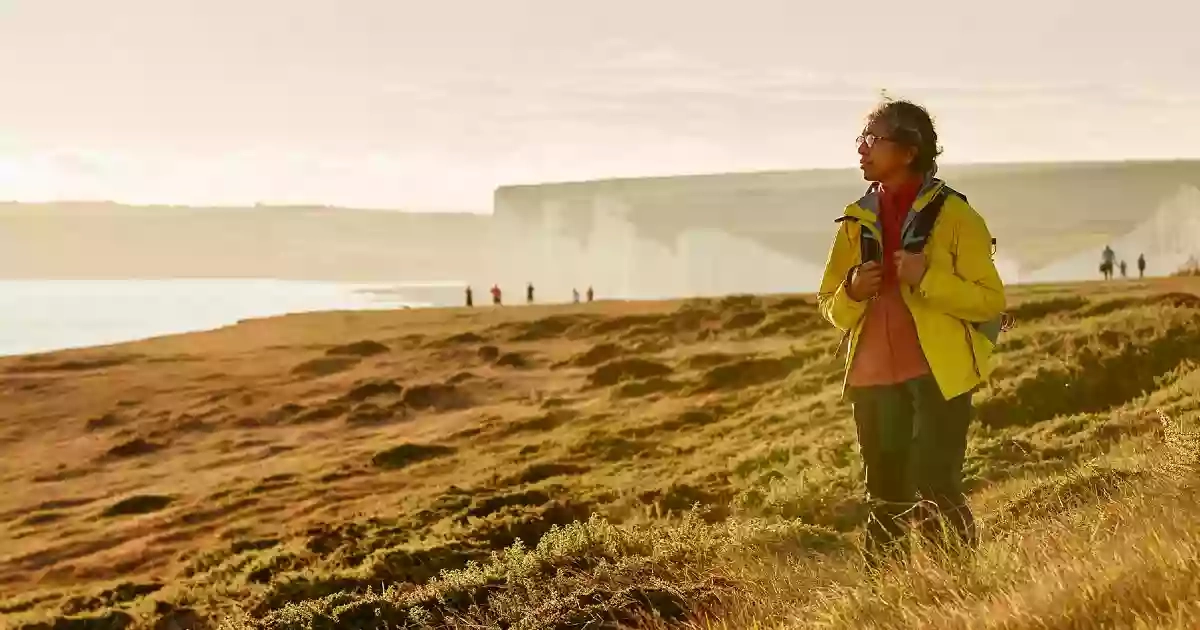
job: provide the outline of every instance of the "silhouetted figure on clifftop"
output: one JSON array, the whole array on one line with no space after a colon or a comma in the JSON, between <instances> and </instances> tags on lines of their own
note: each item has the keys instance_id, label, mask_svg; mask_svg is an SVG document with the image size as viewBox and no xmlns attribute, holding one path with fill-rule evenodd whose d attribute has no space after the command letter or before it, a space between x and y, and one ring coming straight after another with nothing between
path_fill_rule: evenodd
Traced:
<instances>
[{"instance_id":1,"label":"silhouetted figure on clifftop","mask_svg":"<svg viewBox=\"0 0 1200 630\"><path fill-rule=\"evenodd\" d=\"M1105 280L1111 279L1114 273L1115 259L1115 252L1107 245L1102 252L1102 260L1100 268Z\"/></svg>"},{"instance_id":2,"label":"silhouetted figure on clifftop","mask_svg":"<svg viewBox=\"0 0 1200 630\"><path fill-rule=\"evenodd\" d=\"M1138 268L1139 272L1139 279L1144 279L1144 275L1146 267L1146 261L1144 257L1144 254L1140 254L1137 263Z\"/></svg>"},{"instance_id":3,"label":"silhouetted figure on clifftop","mask_svg":"<svg viewBox=\"0 0 1200 630\"><path fill-rule=\"evenodd\" d=\"M467 286L465 290L465 303L466 307L473 307L473 292L470 286Z\"/></svg>"}]
</instances>

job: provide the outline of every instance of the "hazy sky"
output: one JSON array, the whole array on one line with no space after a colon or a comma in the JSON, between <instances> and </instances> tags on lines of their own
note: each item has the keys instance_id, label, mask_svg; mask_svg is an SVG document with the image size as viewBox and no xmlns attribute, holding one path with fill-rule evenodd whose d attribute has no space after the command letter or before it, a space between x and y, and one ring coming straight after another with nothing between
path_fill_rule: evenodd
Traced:
<instances>
[{"instance_id":1,"label":"hazy sky","mask_svg":"<svg viewBox=\"0 0 1200 630\"><path fill-rule=\"evenodd\" d=\"M994 3L932 0L848 2L661 0L0 0L0 199L101 198L134 202L235 203L303 201L378 207L485 210L495 185L553 180L774 168L852 166L860 119L882 89L926 102L938 119L948 162L1200 156L1200 4L1192 0L1135 2L1046 0Z\"/></svg>"}]
</instances>

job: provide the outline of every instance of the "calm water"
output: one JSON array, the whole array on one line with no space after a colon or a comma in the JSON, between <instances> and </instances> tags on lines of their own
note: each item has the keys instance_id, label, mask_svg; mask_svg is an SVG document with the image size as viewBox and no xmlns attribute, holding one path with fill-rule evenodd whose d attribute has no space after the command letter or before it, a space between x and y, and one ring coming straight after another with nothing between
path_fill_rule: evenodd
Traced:
<instances>
[{"instance_id":1,"label":"calm water","mask_svg":"<svg viewBox=\"0 0 1200 630\"><path fill-rule=\"evenodd\" d=\"M187 280L51 281L36 280L0 281L0 355L13 355L130 341L161 335L218 328L246 318L325 310L385 309L445 303L460 290L449 285L437 290L428 285L384 284L352 284L266 280Z\"/></svg>"}]
</instances>

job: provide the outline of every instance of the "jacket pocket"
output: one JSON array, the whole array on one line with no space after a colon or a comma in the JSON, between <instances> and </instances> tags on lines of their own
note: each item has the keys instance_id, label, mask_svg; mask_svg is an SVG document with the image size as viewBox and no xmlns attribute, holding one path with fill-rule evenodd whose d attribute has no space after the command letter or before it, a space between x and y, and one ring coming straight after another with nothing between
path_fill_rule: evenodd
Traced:
<instances>
[{"instance_id":1,"label":"jacket pocket","mask_svg":"<svg viewBox=\"0 0 1200 630\"><path fill-rule=\"evenodd\" d=\"M971 355L973 368L977 377L982 378L982 372L980 368L974 342L974 338L971 324L963 320L959 320L964 330L965 340Z\"/></svg>"}]
</instances>

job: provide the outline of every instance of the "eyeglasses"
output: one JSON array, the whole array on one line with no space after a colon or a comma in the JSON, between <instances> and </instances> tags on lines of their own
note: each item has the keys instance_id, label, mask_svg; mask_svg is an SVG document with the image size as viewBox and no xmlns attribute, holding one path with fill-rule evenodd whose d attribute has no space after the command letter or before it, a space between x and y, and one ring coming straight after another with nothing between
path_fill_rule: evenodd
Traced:
<instances>
[{"instance_id":1,"label":"eyeglasses","mask_svg":"<svg viewBox=\"0 0 1200 630\"><path fill-rule=\"evenodd\" d=\"M892 137L881 136L871 133L867 133L857 137L856 142L856 146L861 146L864 144L869 148L873 148L878 141L883 140L894 141Z\"/></svg>"}]
</instances>

